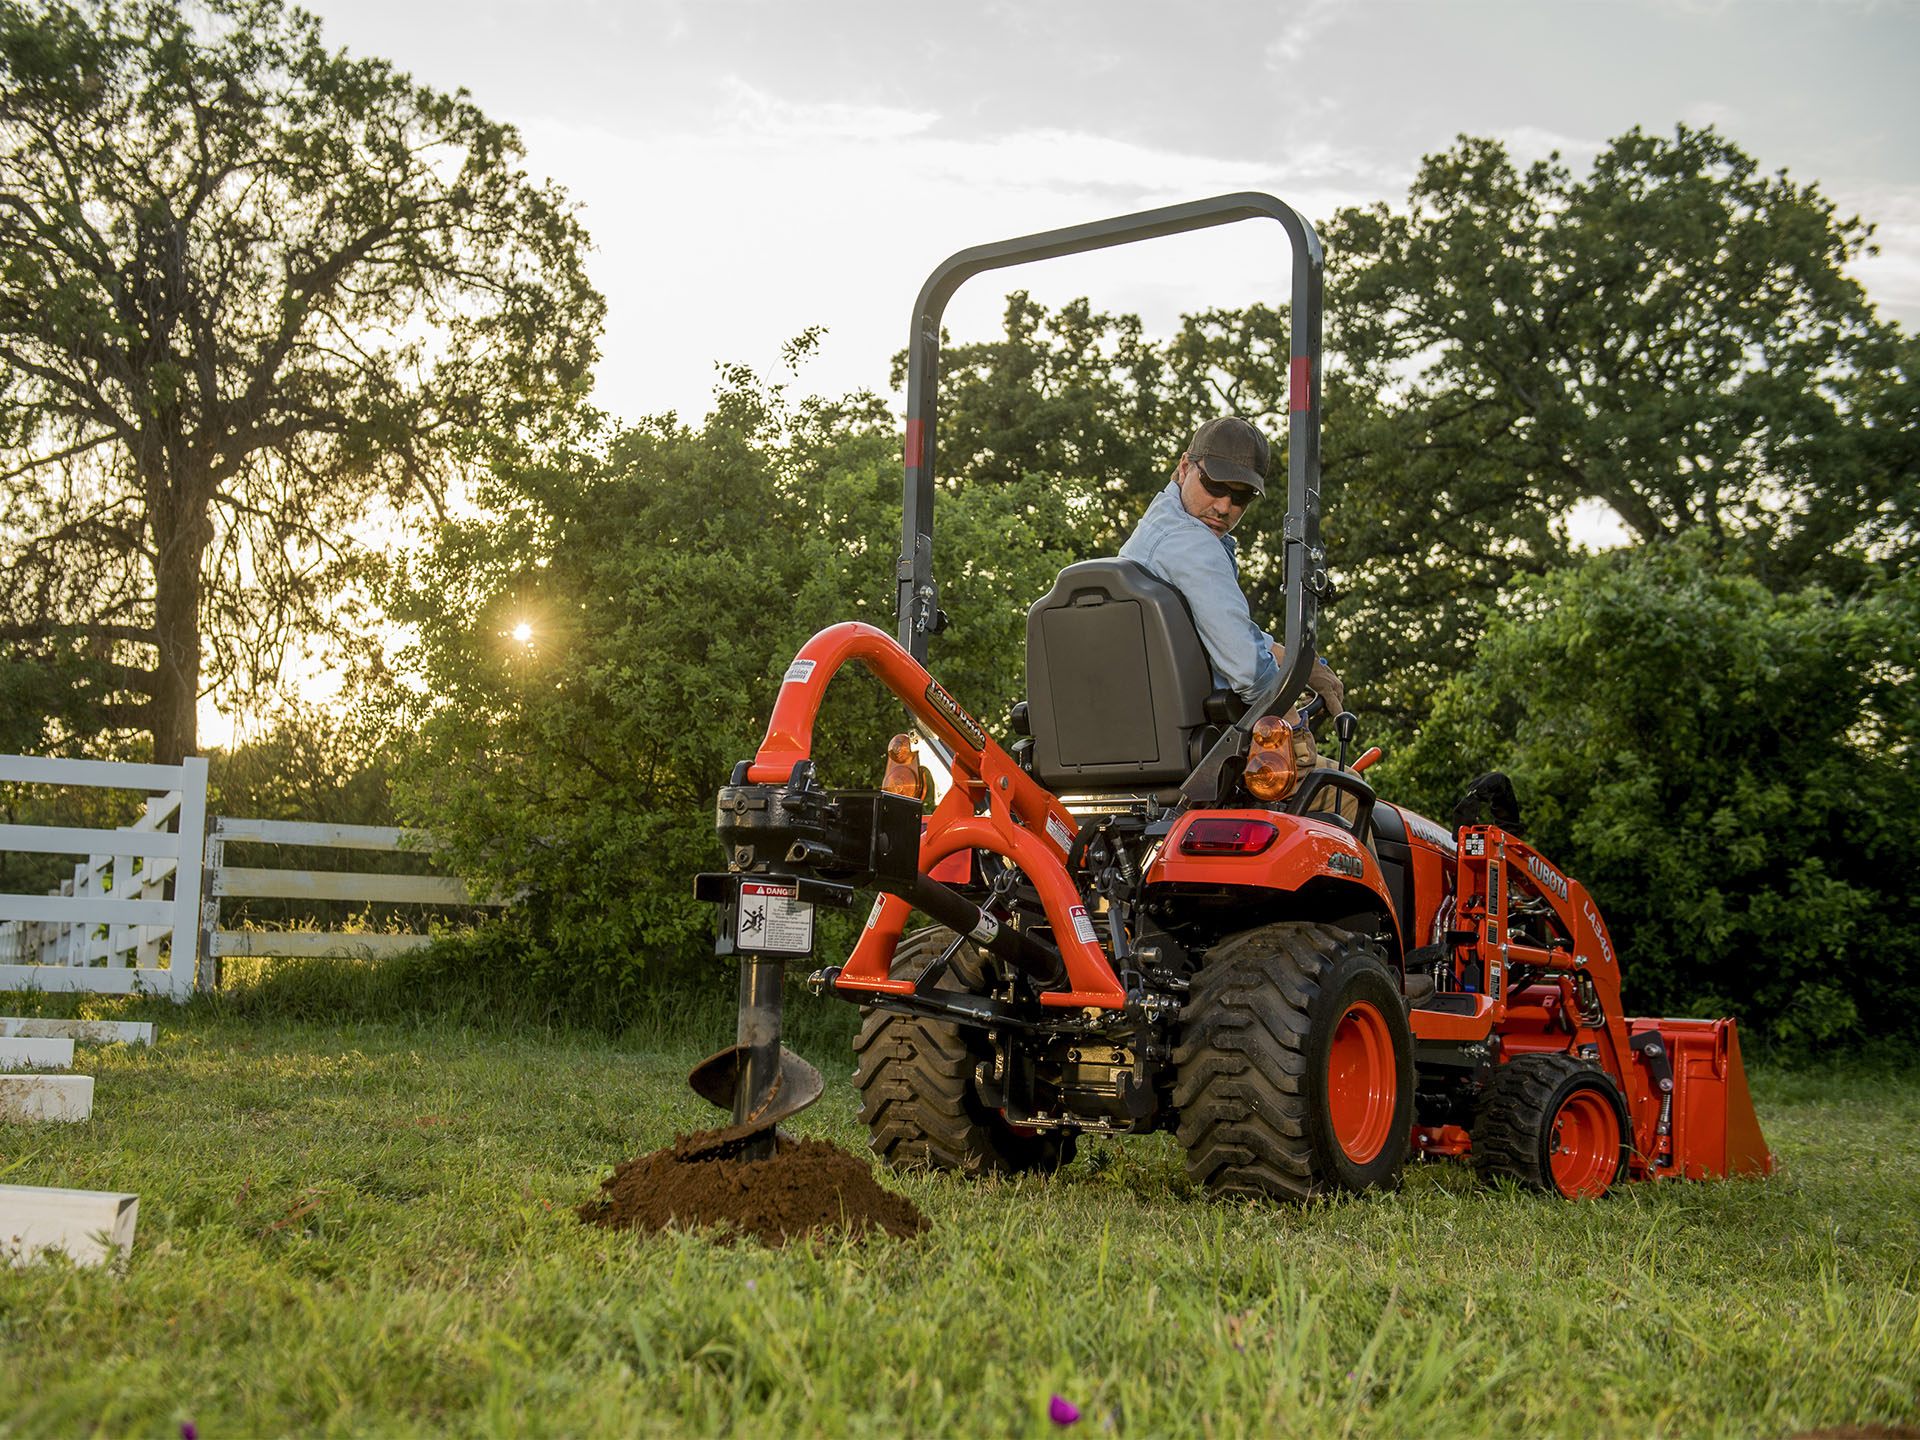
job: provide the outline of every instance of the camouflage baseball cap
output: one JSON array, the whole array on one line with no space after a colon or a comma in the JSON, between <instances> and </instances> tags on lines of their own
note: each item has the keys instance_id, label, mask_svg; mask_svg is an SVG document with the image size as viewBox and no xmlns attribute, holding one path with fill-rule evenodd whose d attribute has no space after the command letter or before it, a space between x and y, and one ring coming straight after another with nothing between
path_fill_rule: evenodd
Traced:
<instances>
[{"instance_id":1,"label":"camouflage baseball cap","mask_svg":"<svg viewBox=\"0 0 1920 1440\"><path fill-rule=\"evenodd\" d=\"M1244 485L1263 496L1269 465L1270 448L1266 437L1248 421L1235 415L1207 421L1197 429L1187 448L1187 456L1210 479L1218 483Z\"/></svg>"}]
</instances>

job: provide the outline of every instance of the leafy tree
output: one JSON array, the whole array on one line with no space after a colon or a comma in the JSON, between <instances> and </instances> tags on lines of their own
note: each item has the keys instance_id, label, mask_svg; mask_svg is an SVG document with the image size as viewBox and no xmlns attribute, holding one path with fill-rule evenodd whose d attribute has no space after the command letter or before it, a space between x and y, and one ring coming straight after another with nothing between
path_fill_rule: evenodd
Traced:
<instances>
[{"instance_id":1,"label":"leafy tree","mask_svg":"<svg viewBox=\"0 0 1920 1440\"><path fill-rule=\"evenodd\" d=\"M1524 587L1488 624L1470 666L1446 682L1420 738L1375 772L1387 794L1414 798L1443 817L1464 782L1490 767L1508 771L1519 790L1531 839L1589 885L1612 926L1635 1007L1654 1013L1734 1013L1764 1034L1803 1045L1884 1034L1913 1036L1920 1005L1920 914L1909 878L1920 865L1920 781L1913 764L1919 729L1920 592L1911 575L1866 596L1838 597L1818 586L1780 593L1761 583L1745 560L1723 556L1714 536L1698 531L1662 544L1603 554Z\"/></svg>"},{"instance_id":2,"label":"leafy tree","mask_svg":"<svg viewBox=\"0 0 1920 1440\"><path fill-rule=\"evenodd\" d=\"M391 739L346 706L312 706L284 699L270 710L263 733L209 755L209 811L220 815L326 824L391 826L396 823L390 795ZM251 923L275 926L290 923L336 929L359 923L413 930L439 918L472 919L473 907L428 908L416 904L229 897L222 905L221 921L229 928ZM343 872L430 874L434 868L427 854L348 850L323 846L267 845L228 841L225 854L227 864Z\"/></svg>"},{"instance_id":3,"label":"leafy tree","mask_svg":"<svg viewBox=\"0 0 1920 1440\"><path fill-rule=\"evenodd\" d=\"M1326 640L1356 695L1390 738L1412 732L1436 688L1477 642L1482 609L1513 587L1572 562L1567 516L1581 501L1604 501L1642 542L1662 542L1697 525L1749 558L1759 579L1787 590L1814 578L1846 592L1909 562L1920 501L1911 340L1880 320L1844 268L1870 244L1869 226L1839 217L1816 187L1767 174L1723 136L1683 127L1670 139L1630 131L1578 178L1556 160L1519 170L1496 141L1468 139L1425 161L1404 204L1342 211L1323 227L1329 259L1323 446L1324 531L1342 599L1326 613ZM1014 474L1065 475L1096 485L1106 502L1082 553L1107 552L1125 537L1197 421L1230 410L1281 434L1285 407L1285 311L1261 306L1191 315L1169 342L1143 337L1137 318L1100 313L1081 300L1050 313L1019 293L1009 300L1003 337L944 356L939 466L954 483L1001 483ZM1284 580L1278 561L1280 504L1256 505L1241 528L1244 579L1257 613L1276 613Z\"/></svg>"},{"instance_id":4,"label":"leafy tree","mask_svg":"<svg viewBox=\"0 0 1920 1440\"><path fill-rule=\"evenodd\" d=\"M1077 477L1108 499L1090 541L1117 545L1125 533L1109 534L1124 516L1143 506L1156 488L1153 477L1165 467L1173 394L1163 348L1146 339L1139 317L1097 312L1082 298L1051 312L1020 290L1008 296L1001 338L942 349L936 466L949 491L962 484L1010 485L1029 477ZM892 377L896 390L905 382L907 355L895 356Z\"/></svg>"},{"instance_id":5,"label":"leafy tree","mask_svg":"<svg viewBox=\"0 0 1920 1440\"><path fill-rule=\"evenodd\" d=\"M519 139L466 98L420 87L385 63L326 50L315 18L275 0L208 0L188 14L175 0L0 1L0 472L0 635L46 667L84 665L85 730L146 731L161 762L196 749L196 700L224 681L270 682L292 636L324 622L354 559L349 535L370 511L437 501L478 437L508 437L540 423L578 391L592 357L603 305L580 268L585 236L560 195L521 172Z\"/></svg>"},{"instance_id":6,"label":"leafy tree","mask_svg":"<svg viewBox=\"0 0 1920 1440\"><path fill-rule=\"evenodd\" d=\"M283 701L274 708L263 734L214 752L209 764L209 808L216 813L257 818L355 825L391 826L395 823L389 791L390 741L359 717L332 707ZM317 861L318 868L338 868L346 856L336 850Z\"/></svg>"},{"instance_id":7,"label":"leafy tree","mask_svg":"<svg viewBox=\"0 0 1920 1440\"><path fill-rule=\"evenodd\" d=\"M1287 313L1256 304L1242 311L1212 310L1184 318L1180 332L1167 343L1147 339L1139 317L1095 311L1084 297L1050 311L1021 290L1008 296L1000 338L942 349L936 467L948 490L970 485L1008 485L1028 477L1064 478L1090 488L1101 503L1082 540L1087 555L1109 552L1124 540L1143 509L1166 482L1184 443L1201 421L1222 413L1245 414L1279 436L1286 407ZM896 388L904 382L907 356L901 351L892 368Z\"/></svg>"},{"instance_id":8,"label":"leafy tree","mask_svg":"<svg viewBox=\"0 0 1920 1440\"><path fill-rule=\"evenodd\" d=\"M1916 495L1912 456L1911 352L1845 271L1870 245L1871 226L1838 215L1816 186L1762 173L1754 160L1717 132L1680 127L1670 139L1629 131L1577 178L1556 158L1519 170L1498 142L1468 138L1424 162L1403 209L1382 205L1342 212L1328 228L1332 334L1379 403L1355 429L1330 414L1329 472L1338 562L1379 611L1367 632L1385 636L1380 696L1399 717L1414 718L1443 670L1419 662L1424 653L1459 654L1474 641L1472 615L1509 585L1567 562L1566 514L1581 501L1603 501L1640 542L1660 542L1696 528L1749 559L1756 577L1781 590L1819 579L1843 589L1870 582L1873 561L1911 556ZM1416 618L1411 648L1391 622L1399 612ZM1471 600L1448 616L1434 607L1446 595Z\"/></svg>"},{"instance_id":9,"label":"leafy tree","mask_svg":"<svg viewBox=\"0 0 1920 1440\"><path fill-rule=\"evenodd\" d=\"M40 661L0 658L0 754L40 754L62 735L85 729L95 720L87 696L99 686L101 664L87 655L71 650L56 650Z\"/></svg>"},{"instance_id":10,"label":"leafy tree","mask_svg":"<svg viewBox=\"0 0 1920 1440\"><path fill-rule=\"evenodd\" d=\"M692 900L690 876L720 864L711 803L736 762L755 753L786 666L811 633L838 620L862 619L891 634L901 485L896 423L871 396L795 407L744 371L733 370L702 428L653 419L498 469L482 492L485 517L445 523L431 551L397 570L392 611L421 637L411 657L426 687L402 700L399 728L411 734L395 789L400 813L443 837L460 872L507 890L526 890L522 921L538 943L527 956L554 992L628 1005L677 968L710 951L713 912ZM960 623L939 641L934 673L993 727L1018 693L1026 605L1065 561L1057 545L1078 528L1072 510L1085 496L1019 481L959 498L942 508L943 570ZM877 784L887 735L906 721L894 698L853 666L832 683L813 750L826 784Z\"/></svg>"}]
</instances>

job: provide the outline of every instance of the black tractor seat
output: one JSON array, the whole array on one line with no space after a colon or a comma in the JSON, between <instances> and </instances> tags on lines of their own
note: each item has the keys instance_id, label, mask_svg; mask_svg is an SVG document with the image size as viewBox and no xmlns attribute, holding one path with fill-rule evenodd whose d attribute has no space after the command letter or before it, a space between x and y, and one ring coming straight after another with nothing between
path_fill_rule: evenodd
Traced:
<instances>
[{"instance_id":1,"label":"black tractor seat","mask_svg":"<svg viewBox=\"0 0 1920 1440\"><path fill-rule=\"evenodd\" d=\"M1133 561L1107 558L1079 562L1062 570L1052 589L1029 610L1027 640L1027 723L1033 742L1030 770L1038 782L1057 793L1085 794L1118 791L1147 794L1181 785L1217 734L1242 708L1228 691L1215 696L1211 669L1186 602L1179 592Z\"/></svg>"},{"instance_id":2,"label":"black tractor seat","mask_svg":"<svg viewBox=\"0 0 1920 1440\"><path fill-rule=\"evenodd\" d=\"M1027 702L1016 708L1015 727L1032 740L1026 763L1032 776L1082 814L1127 807L1127 801L1151 799L1166 807L1180 802L1179 790L1212 745L1247 707L1234 693L1214 687L1211 667L1184 596L1134 561L1106 557L1069 565L1028 613ZM1356 774L1324 770L1306 772L1299 794L1286 808L1347 825L1365 843L1370 842L1373 792ZM1355 823L1329 812L1338 793L1359 802Z\"/></svg>"}]
</instances>

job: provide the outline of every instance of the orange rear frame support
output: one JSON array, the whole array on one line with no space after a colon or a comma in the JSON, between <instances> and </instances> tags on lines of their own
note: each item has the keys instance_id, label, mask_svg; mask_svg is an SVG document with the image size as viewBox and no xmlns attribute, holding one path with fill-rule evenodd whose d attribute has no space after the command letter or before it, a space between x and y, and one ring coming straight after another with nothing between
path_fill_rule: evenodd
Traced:
<instances>
[{"instance_id":1,"label":"orange rear frame support","mask_svg":"<svg viewBox=\"0 0 1920 1440\"><path fill-rule=\"evenodd\" d=\"M843 622L818 632L788 667L764 737L747 774L750 783L777 784L787 781L797 763L810 759L813 727L829 681L850 659L862 662L951 753L953 786L924 827L918 867L924 875L937 862L962 850L990 850L1017 866L1037 890L1066 968L1069 990L1044 992L1041 1003L1052 1008L1121 1008L1127 998L1098 943L1091 919L1064 863L1077 835L1077 822L1055 797L1033 781L946 690L890 636L862 622ZM910 993L914 982L890 977L891 960L912 908L900 896L881 896L835 986L855 992Z\"/></svg>"}]
</instances>

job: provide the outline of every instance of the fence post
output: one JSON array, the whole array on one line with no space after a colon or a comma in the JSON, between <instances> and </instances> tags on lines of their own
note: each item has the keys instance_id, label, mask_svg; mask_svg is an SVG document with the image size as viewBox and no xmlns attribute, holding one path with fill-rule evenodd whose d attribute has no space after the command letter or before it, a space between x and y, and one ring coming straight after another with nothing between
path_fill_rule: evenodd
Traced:
<instances>
[{"instance_id":1,"label":"fence post","mask_svg":"<svg viewBox=\"0 0 1920 1440\"><path fill-rule=\"evenodd\" d=\"M165 900L165 884L172 878L177 861L143 857L139 898L143 900ZM177 813L182 794L176 789L161 797L148 797L145 803L144 816L138 824L140 828L151 831L165 831L168 818ZM137 968L158 969L162 930L158 927L136 927L139 943L135 964Z\"/></svg>"},{"instance_id":2,"label":"fence post","mask_svg":"<svg viewBox=\"0 0 1920 1440\"><path fill-rule=\"evenodd\" d=\"M56 932L56 940L52 950L53 963L68 967L72 966L71 943L71 926L62 926ZM61 897L71 897L77 895L76 882L77 871L64 874L61 883Z\"/></svg>"},{"instance_id":3,"label":"fence post","mask_svg":"<svg viewBox=\"0 0 1920 1440\"><path fill-rule=\"evenodd\" d=\"M181 838L175 872L175 895L172 945L168 973L174 999L183 1000L190 996L199 980L199 951L203 848L206 828L208 763L204 756L183 757L177 832Z\"/></svg>"},{"instance_id":4,"label":"fence post","mask_svg":"<svg viewBox=\"0 0 1920 1440\"><path fill-rule=\"evenodd\" d=\"M220 965L216 950L221 903L216 881L224 864L224 843L221 817L212 817L207 824L202 875L203 898L200 906L198 939L200 974L199 988L206 991L217 990L220 982Z\"/></svg>"}]
</instances>

